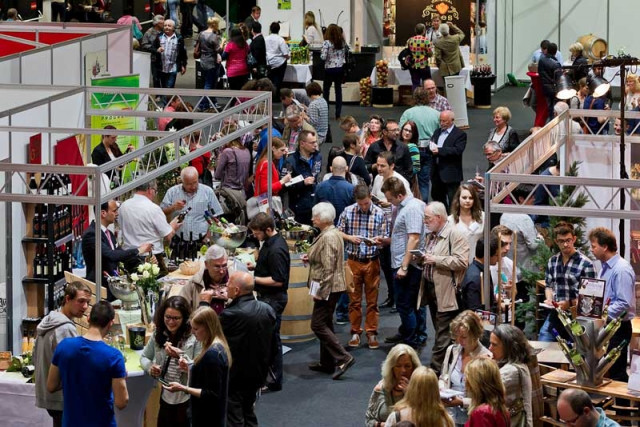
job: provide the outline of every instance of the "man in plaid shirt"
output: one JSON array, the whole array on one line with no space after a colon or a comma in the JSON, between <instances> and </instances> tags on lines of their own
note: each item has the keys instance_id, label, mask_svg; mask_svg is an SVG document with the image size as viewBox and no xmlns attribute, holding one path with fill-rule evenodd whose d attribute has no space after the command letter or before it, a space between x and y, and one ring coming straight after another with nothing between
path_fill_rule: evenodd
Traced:
<instances>
[{"instance_id":1,"label":"man in plaid shirt","mask_svg":"<svg viewBox=\"0 0 640 427\"><path fill-rule=\"evenodd\" d=\"M372 204L371 196L367 185L357 185L354 190L354 196L356 203L346 207L340 216L338 223L338 228L341 233L346 244L346 251L348 259L348 265L353 273L354 289L349 295L349 314L352 338L347 345L351 347L359 347L362 330L362 293L364 288L366 303L365 329L370 349L375 349L379 347L377 336L379 313L377 302L380 279L380 254L378 245L390 236L390 223L383 210Z\"/></svg>"},{"instance_id":2,"label":"man in plaid shirt","mask_svg":"<svg viewBox=\"0 0 640 427\"><path fill-rule=\"evenodd\" d=\"M545 303L551 305L554 300L564 311L577 304L579 283L582 277L595 278L595 270L592 262L575 248L576 235L572 225L565 222L559 222L554 229L555 241L560 249L559 253L551 257L546 268L545 291ZM550 330L554 327L561 335L566 334L557 316L556 310L552 310L547 317L539 333L539 341L556 341Z\"/></svg>"}]
</instances>

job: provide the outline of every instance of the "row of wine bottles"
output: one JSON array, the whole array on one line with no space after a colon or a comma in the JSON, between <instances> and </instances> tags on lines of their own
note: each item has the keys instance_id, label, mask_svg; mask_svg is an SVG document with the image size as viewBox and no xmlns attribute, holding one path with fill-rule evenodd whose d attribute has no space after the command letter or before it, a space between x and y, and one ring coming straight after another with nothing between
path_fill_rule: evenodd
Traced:
<instances>
[{"instance_id":1,"label":"row of wine bottles","mask_svg":"<svg viewBox=\"0 0 640 427\"><path fill-rule=\"evenodd\" d=\"M72 195L72 184L69 175L61 174L48 174L44 173L38 183L36 174L31 175L29 183L29 189L32 194L64 195Z\"/></svg>"},{"instance_id":2,"label":"row of wine bottles","mask_svg":"<svg viewBox=\"0 0 640 427\"><path fill-rule=\"evenodd\" d=\"M589 378L588 368L582 355L578 351L575 345L561 337L555 328L551 330L566 357L570 360L577 372L581 373L584 378ZM597 364L595 375L597 377L607 372L620 356L623 349L627 346L628 342L624 339L620 344L604 356Z\"/></svg>"},{"instance_id":3,"label":"row of wine bottles","mask_svg":"<svg viewBox=\"0 0 640 427\"><path fill-rule=\"evenodd\" d=\"M578 341L579 339L586 349L589 344L589 338L585 333L585 329L577 320L573 319L564 312L554 300L554 306L558 314L558 318L568 332L574 336ZM611 338L620 327L627 314L625 309L620 315L620 316L612 320L603 328L599 331L597 338L596 336L595 348L602 348L607 346ZM608 301L603 308L602 318L606 321L608 317L608 310L610 301Z\"/></svg>"},{"instance_id":4,"label":"row of wine bottles","mask_svg":"<svg viewBox=\"0 0 640 427\"><path fill-rule=\"evenodd\" d=\"M471 72L471 77L485 77L492 76L493 74L492 70L491 65L486 64L484 65L478 65L474 66Z\"/></svg>"},{"instance_id":5,"label":"row of wine bottles","mask_svg":"<svg viewBox=\"0 0 640 427\"><path fill-rule=\"evenodd\" d=\"M198 258L199 251L203 243L204 236L201 233L198 238L194 240L193 236L193 232L189 232L189 240L185 240L184 233L181 233L179 237L176 233L172 239L169 246L171 254L170 258L178 264L187 260L194 260Z\"/></svg>"},{"instance_id":6,"label":"row of wine bottles","mask_svg":"<svg viewBox=\"0 0 640 427\"><path fill-rule=\"evenodd\" d=\"M50 243L46 244L44 243L36 245L36 253L33 262L33 276L36 278L49 278L49 274L55 280L61 279L64 275L64 271L72 271L73 264L72 245L72 241L57 247L53 247L53 253L51 261L48 256L48 252Z\"/></svg>"},{"instance_id":7,"label":"row of wine bottles","mask_svg":"<svg viewBox=\"0 0 640 427\"><path fill-rule=\"evenodd\" d=\"M52 231L53 239L57 240L62 237L66 236L72 232L73 222L73 206L65 205L56 205L52 213L47 204L40 204L36 206L32 224L33 233L33 237L42 238L48 238L50 232L49 227L52 226ZM51 221L49 221L49 215L51 215Z\"/></svg>"}]
</instances>

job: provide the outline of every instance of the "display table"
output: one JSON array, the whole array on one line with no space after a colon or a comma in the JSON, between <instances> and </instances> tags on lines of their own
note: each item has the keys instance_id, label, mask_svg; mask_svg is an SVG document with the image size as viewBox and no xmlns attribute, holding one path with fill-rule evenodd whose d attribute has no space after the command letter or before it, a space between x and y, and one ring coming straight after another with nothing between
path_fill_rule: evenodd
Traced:
<instances>
[{"instance_id":1,"label":"display table","mask_svg":"<svg viewBox=\"0 0 640 427\"><path fill-rule=\"evenodd\" d=\"M26 383L27 379L19 372L0 372L0 412L2 419L2 425L17 427L51 427L51 418L45 410L35 406L35 385ZM117 424L123 426L142 426L145 409L150 394L155 382L152 378L144 373L139 364L140 353L126 348L125 353L127 357L126 367L128 376L126 382L129 395L129 403L123 411L116 409L115 414Z\"/></svg>"},{"instance_id":2,"label":"display table","mask_svg":"<svg viewBox=\"0 0 640 427\"><path fill-rule=\"evenodd\" d=\"M570 365L566 357L560 348L559 344L556 342L529 341L530 345L536 350L540 351L537 355L538 362L542 364L556 366L567 371Z\"/></svg>"},{"instance_id":3,"label":"display table","mask_svg":"<svg viewBox=\"0 0 640 427\"><path fill-rule=\"evenodd\" d=\"M388 70L389 70L388 85L412 86L412 84L409 70L402 70L399 65L389 65ZM435 67L431 67L431 77L438 87L444 87L445 83L443 78L440 73L439 68ZM473 87L469 78L472 67L466 67L461 70L459 75L465 78L465 89L469 91L473 92ZM374 67L370 76L373 86L376 86L377 81L376 76L376 68Z\"/></svg>"},{"instance_id":4,"label":"display table","mask_svg":"<svg viewBox=\"0 0 640 427\"><path fill-rule=\"evenodd\" d=\"M288 64L286 70L283 82L306 84L307 83L312 80L312 64Z\"/></svg>"},{"instance_id":5,"label":"display table","mask_svg":"<svg viewBox=\"0 0 640 427\"><path fill-rule=\"evenodd\" d=\"M634 402L640 402L640 394L635 394L628 390L628 384L625 382L612 380L611 382L600 387L592 387L579 385L572 381L575 379L575 373L558 369L541 376L541 382L543 386L548 386L563 389L571 388L584 390L588 393L593 393L617 398L630 400Z\"/></svg>"}]
</instances>

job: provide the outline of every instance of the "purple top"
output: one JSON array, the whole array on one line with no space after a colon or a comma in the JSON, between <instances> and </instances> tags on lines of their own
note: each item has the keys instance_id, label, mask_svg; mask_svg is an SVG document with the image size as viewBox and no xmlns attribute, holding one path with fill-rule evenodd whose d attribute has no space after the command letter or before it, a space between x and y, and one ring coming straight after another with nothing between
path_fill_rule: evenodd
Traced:
<instances>
[{"instance_id":1,"label":"purple top","mask_svg":"<svg viewBox=\"0 0 640 427\"><path fill-rule=\"evenodd\" d=\"M244 185L249 173L251 165L251 154L248 149L232 148L225 148L219 156L215 172L214 179L221 181L221 187L231 188L237 190L244 190Z\"/></svg>"}]
</instances>

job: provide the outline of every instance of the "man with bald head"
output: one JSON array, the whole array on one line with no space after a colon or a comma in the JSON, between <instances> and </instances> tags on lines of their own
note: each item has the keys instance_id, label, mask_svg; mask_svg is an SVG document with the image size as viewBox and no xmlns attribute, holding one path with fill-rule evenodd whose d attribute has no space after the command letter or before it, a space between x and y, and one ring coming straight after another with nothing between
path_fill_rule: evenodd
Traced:
<instances>
[{"instance_id":1,"label":"man with bald head","mask_svg":"<svg viewBox=\"0 0 640 427\"><path fill-rule=\"evenodd\" d=\"M181 179L182 183L171 187L166 193L160 206L167 217L173 218L177 216L182 212L189 210L184 219L180 234L181 240L202 240L207 233L208 225L203 213L208 209L218 215L223 213L222 208L212 188L205 185L200 185L198 181L198 170L194 167L190 166L183 169L181 173Z\"/></svg>"},{"instance_id":2,"label":"man with bald head","mask_svg":"<svg viewBox=\"0 0 640 427\"><path fill-rule=\"evenodd\" d=\"M450 110L445 110L440 113L440 128L435 131L430 142L430 149L432 156L431 181L432 185L431 190L433 200L442 202L448 212L453 198L463 178L462 159L463 153L466 147L467 137L466 133L461 130L454 125L454 113Z\"/></svg>"},{"instance_id":3,"label":"man with bald head","mask_svg":"<svg viewBox=\"0 0 640 427\"><path fill-rule=\"evenodd\" d=\"M590 396L584 390L576 389L566 389L560 395L557 401L557 406L558 416L568 425L580 427L609 427L620 426L617 422L607 417L603 409L594 407Z\"/></svg>"},{"instance_id":4,"label":"man with bald head","mask_svg":"<svg viewBox=\"0 0 640 427\"><path fill-rule=\"evenodd\" d=\"M231 366L228 393L227 425L232 426L257 426L258 422L254 410L254 406L257 392L264 383L273 357L272 350L273 333L276 322L276 312L267 304L257 300L253 297L254 279L249 273L236 271L230 275L227 290L228 296L232 301L220 315L220 321L231 352L233 362Z\"/></svg>"},{"instance_id":5,"label":"man with bald head","mask_svg":"<svg viewBox=\"0 0 640 427\"><path fill-rule=\"evenodd\" d=\"M328 179L320 183L317 187L315 193L314 205L321 202L328 202L332 204L336 210L336 217L333 223L337 225L338 220L345 207L354 203L353 192L354 187L350 182L346 180L346 176L348 169L345 157L337 156L332 160L331 170L332 176Z\"/></svg>"}]
</instances>

